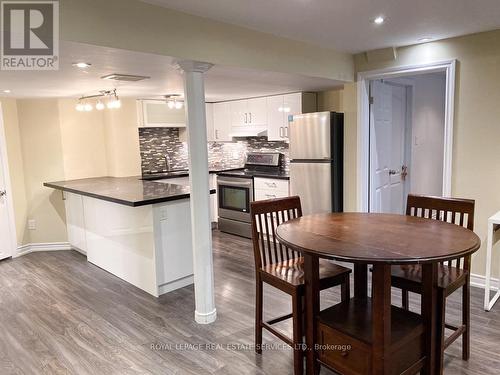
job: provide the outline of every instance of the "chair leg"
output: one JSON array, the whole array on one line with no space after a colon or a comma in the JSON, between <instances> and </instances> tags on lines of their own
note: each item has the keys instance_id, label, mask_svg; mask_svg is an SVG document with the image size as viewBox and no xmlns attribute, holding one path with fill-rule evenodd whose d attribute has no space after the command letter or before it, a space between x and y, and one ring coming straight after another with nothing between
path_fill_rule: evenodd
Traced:
<instances>
[{"instance_id":1,"label":"chair leg","mask_svg":"<svg viewBox=\"0 0 500 375\"><path fill-rule=\"evenodd\" d=\"M350 299L350 278L349 274L345 276L344 280L341 285L341 302L346 301Z\"/></svg>"},{"instance_id":2,"label":"chair leg","mask_svg":"<svg viewBox=\"0 0 500 375\"><path fill-rule=\"evenodd\" d=\"M256 278L256 302L255 307L256 305L255 316L255 350L257 354L262 354L262 336L263 324L262 326L263 320L263 283L260 278Z\"/></svg>"},{"instance_id":3,"label":"chair leg","mask_svg":"<svg viewBox=\"0 0 500 375\"><path fill-rule=\"evenodd\" d=\"M463 287L462 300L463 298L462 305L462 323L465 328L465 330L462 335L462 356L463 360L468 360L470 356L470 285L468 280Z\"/></svg>"},{"instance_id":4,"label":"chair leg","mask_svg":"<svg viewBox=\"0 0 500 375\"><path fill-rule=\"evenodd\" d=\"M294 375L303 375L303 370L304 364L303 362L304 354L302 346L303 341L302 330L303 319L302 312L302 296L296 293L292 295L293 333L293 348L294 370Z\"/></svg>"},{"instance_id":5,"label":"chair leg","mask_svg":"<svg viewBox=\"0 0 500 375\"><path fill-rule=\"evenodd\" d=\"M443 289L438 289L437 302L438 303L436 321L438 329L436 333L436 354L440 357L436 357L438 361L435 368L437 374L442 373L444 363L445 335L446 299Z\"/></svg>"},{"instance_id":6,"label":"chair leg","mask_svg":"<svg viewBox=\"0 0 500 375\"><path fill-rule=\"evenodd\" d=\"M409 310L409 294L408 290L402 289L402 308L405 310Z\"/></svg>"}]
</instances>

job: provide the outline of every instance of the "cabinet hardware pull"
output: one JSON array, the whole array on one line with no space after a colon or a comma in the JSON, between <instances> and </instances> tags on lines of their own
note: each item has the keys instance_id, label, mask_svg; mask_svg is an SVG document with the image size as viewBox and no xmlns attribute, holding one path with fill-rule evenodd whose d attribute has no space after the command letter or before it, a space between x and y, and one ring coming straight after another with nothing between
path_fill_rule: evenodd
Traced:
<instances>
[{"instance_id":1,"label":"cabinet hardware pull","mask_svg":"<svg viewBox=\"0 0 500 375\"><path fill-rule=\"evenodd\" d=\"M280 127L279 134L279 135L282 139L284 137L283 134L283 127Z\"/></svg>"}]
</instances>

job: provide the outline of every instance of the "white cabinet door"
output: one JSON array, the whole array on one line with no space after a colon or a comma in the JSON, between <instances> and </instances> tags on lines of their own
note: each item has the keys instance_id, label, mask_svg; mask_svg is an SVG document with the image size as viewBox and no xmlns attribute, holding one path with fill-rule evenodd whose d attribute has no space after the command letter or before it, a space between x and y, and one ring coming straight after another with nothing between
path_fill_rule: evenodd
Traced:
<instances>
[{"instance_id":1,"label":"white cabinet door","mask_svg":"<svg viewBox=\"0 0 500 375\"><path fill-rule=\"evenodd\" d=\"M87 253L87 246L85 228L85 223L83 201L82 196L80 195L64 192L65 201L66 219L68 239L72 247L82 252Z\"/></svg>"},{"instance_id":2,"label":"white cabinet door","mask_svg":"<svg viewBox=\"0 0 500 375\"><path fill-rule=\"evenodd\" d=\"M291 115L302 114L302 93L293 93L291 94L287 94L283 96L284 100L284 111L287 115Z\"/></svg>"},{"instance_id":3,"label":"white cabinet door","mask_svg":"<svg viewBox=\"0 0 500 375\"><path fill-rule=\"evenodd\" d=\"M213 107L214 105L211 103L206 103L205 108L206 106L206 114L207 134L207 141L211 142L215 141L215 130L214 126Z\"/></svg>"},{"instance_id":4,"label":"white cabinet door","mask_svg":"<svg viewBox=\"0 0 500 375\"><path fill-rule=\"evenodd\" d=\"M284 124L284 135L285 139L289 139L289 122L292 118L293 115L298 115L303 113L303 102L302 104L303 94L301 93L293 93L284 95L284 99L283 110L285 115Z\"/></svg>"},{"instance_id":5,"label":"white cabinet door","mask_svg":"<svg viewBox=\"0 0 500 375\"><path fill-rule=\"evenodd\" d=\"M285 180L268 178L260 178L256 177L254 180L254 192L255 194L254 199L257 201L261 200L272 199L289 196L289 181Z\"/></svg>"},{"instance_id":6,"label":"white cabinet door","mask_svg":"<svg viewBox=\"0 0 500 375\"><path fill-rule=\"evenodd\" d=\"M236 101L229 102L230 108L231 126L235 127L239 127L248 125L249 123L248 104L248 100L240 100Z\"/></svg>"},{"instance_id":7,"label":"white cabinet door","mask_svg":"<svg viewBox=\"0 0 500 375\"><path fill-rule=\"evenodd\" d=\"M210 189L215 189L216 193L210 195L211 222L218 222L218 210L217 179L217 175L214 173L209 175L209 185Z\"/></svg>"},{"instance_id":8,"label":"white cabinet door","mask_svg":"<svg viewBox=\"0 0 500 375\"><path fill-rule=\"evenodd\" d=\"M262 126L267 124L267 101L265 97L261 98L255 98L247 100L247 121L249 125L256 126Z\"/></svg>"},{"instance_id":9,"label":"white cabinet door","mask_svg":"<svg viewBox=\"0 0 500 375\"><path fill-rule=\"evenodd\" d=\"M233 139L230 137L231 129L231 117L230 102L222 102L220 103L215 103L213 106L214 135L215 141L230 141Z\"/></svg>"},{"instance_id":10,"label":"white cabinet door","mask_svg":"<svg viewBox=\"0 0 500 375\"><path fill-rule=\"evenodd\" d=\"M285 115L283 110L284 104L284 98L282 95L272 96L267 98L267 117L268 141L281 141L284 139L285 125L286 127L285 119Z\"/></svg>"},{"instance_id":11,"label":"white cabinet door","mask_svg":"<svg viewBox=\"0 0 500 375\"><path fill-rule=\"evenodd\" d=\"M141 100L142 114L142 120L141 127L174 127L178 128L182 127L186 127L185 110L183 109L169 108L166 102L157 100Z\"/></svg>"}]
</instances>

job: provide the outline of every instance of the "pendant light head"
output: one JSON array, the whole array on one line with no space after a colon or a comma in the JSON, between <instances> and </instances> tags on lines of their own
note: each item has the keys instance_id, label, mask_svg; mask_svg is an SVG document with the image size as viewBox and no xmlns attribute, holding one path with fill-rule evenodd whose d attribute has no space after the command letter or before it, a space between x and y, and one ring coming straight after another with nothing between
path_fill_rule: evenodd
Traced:
<instances>
[{"instance_id":1,"label":"pendant light head","mask_svg":"<svg viewBox=\"0 0 500 375\"><path fill-rule=\"evenodd\" d=\"M81 102L80 100L79 100L75 108L77 109L75 110L82 112L80 111L84 111L84 106Z\"/></svg>"},{"instance_id":2,"label":"pendant light head","mask_svg":"<svg viewBox=\"0 0 500 375\"><path fill-rule=\"evenodd\" d=\"M166 101L166 103L169 109L182 109L183 107L183 103L180 99L180 95L178 94L171 94L169 95L165 95Z\"/></svg>"}]
</instances>

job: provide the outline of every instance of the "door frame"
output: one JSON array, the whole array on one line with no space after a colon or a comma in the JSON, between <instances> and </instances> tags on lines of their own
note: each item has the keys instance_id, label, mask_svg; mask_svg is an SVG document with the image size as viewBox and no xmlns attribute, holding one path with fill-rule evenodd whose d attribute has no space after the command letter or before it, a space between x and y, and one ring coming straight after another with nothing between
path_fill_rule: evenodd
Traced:
<instances>
[{"instance_id":1,"label":"door frame","mask_svg":"<svg viewBox=\"0 0 500 375\"><path fill-rule=\"evenodd\" d=\"M445 118L443 170L443 196L451 196L452 168L454 111L455 95L456 63L456 59L436 62L395 67L371 71L359 72L357 77L358 109L357 172L357 210L361 212L369 212L369 185L370 177L369 173L370 143L369 135L370 128L369 83L371 80L406 77L421 74L439 72L445 72L446 76L445 109Z\"/></svg>"},{"instance_id":2,"label":"door frame","mask_svg":"<svg viewBox=\"0 0 500 375\"><path fill-rule=\"evenodd\" d=\"M10 173L8 163L7 146L5 130L4 123L4 119L2 103L0 101L0 141L1 163L0 168L3 168L5 183L7 206L8 219L9 223L10 241L11 244L10 249L10 256L14 258L17 254L17 235L15 221L13 198L12 191L13 193L10 177Z\"/></svg>"}]
</instances>

